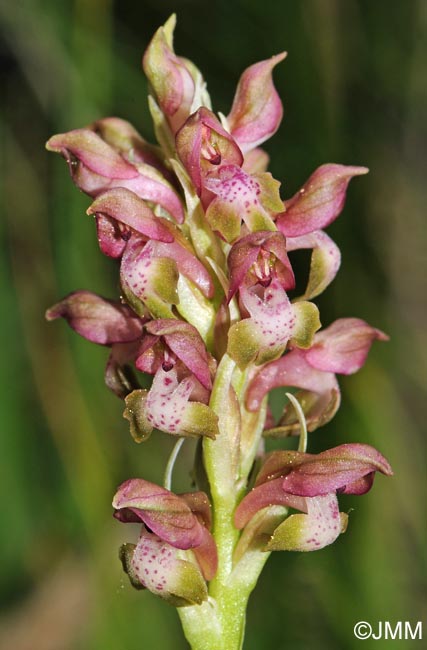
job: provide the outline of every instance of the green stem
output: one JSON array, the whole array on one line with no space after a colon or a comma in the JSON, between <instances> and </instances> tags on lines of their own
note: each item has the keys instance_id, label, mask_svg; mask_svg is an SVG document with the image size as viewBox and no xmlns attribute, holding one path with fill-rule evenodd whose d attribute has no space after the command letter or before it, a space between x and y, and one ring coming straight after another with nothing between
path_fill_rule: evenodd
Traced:
<instances>
[{"instance_id":1,"label":"green stem","mask_svg":"<svg viewBox=\"0 0 427 650\"><path fill-rule=\"evenodd\" d=\"M243 643L247 601L268 556L266 553L251 554L251 563L241 560L235 569L233 562L233 556L240 534L233 524L234 512L241 495L242 485L248 478L241 476L239 419L236 415L236 409L233 405L236 395L232 382L236 367L231 358L225 354L219 365L211 396L210 406L218 416L219 434L215 440L205 439L203 443L204 453L204 462L211 489L214 516L213 531L218 553L218 572L209 585L209 600L201 606L182 608L179 612L186 636L193 650L241 650ZM259 439L262 431L259 417L255 417L256 429L253 434ZM242 391L238 389L240 406L243 399ZM243 376L241 387L246 383ZM252 447L257 447L258 441Z\"/></svg>"}]
</instances>

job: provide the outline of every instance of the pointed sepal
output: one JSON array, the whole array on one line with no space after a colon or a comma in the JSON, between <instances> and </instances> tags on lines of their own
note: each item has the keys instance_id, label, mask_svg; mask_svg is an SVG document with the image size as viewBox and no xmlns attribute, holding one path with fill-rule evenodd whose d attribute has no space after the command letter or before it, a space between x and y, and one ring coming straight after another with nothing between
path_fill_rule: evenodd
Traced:
<instances>
[{"instance_id":1,"label":"pointed sepal","mask_svg":"<svg viewBox=\"0 0 427 650\"><path fill-rule=\"evenodd\" d=\"M68 323L72 329L89 341L103 345L111 345L115 343L124 343L134 341L141 337L144 323L144 319L139 318L128 306L116 301L108 300L89 291L82 290L71 293L58 303L47 310L46 317L49 321L63 317Z\"/></svg>"},{"instance_id":2,"label":"pointed sepal","mask_svg":"<svg viewBox=\"0 0 427 650\"><path fill-rule=\"evenodd\" d=\"M283 116L283 110L281 101L272 81L272 69L287 56L284 52L266 60L256 63L245 70L239 80L231 111L227 118L231 133L238 143L244 153L256 147L269 138L277 131Z\"/></svg>"},{"instance_id":3,"label":"pointed sepal","mask_svg":"<svg viewBox=\"0 0 427 650\"><path fill-rule=\"evenodd\" d=\"M326 227L339 216L344 206L348 184L353 177L363 175L369 171L366 167L348 166L336 164L324 164L315 171L300 190L290 199L285 201L285 210L277 219L277 226L286 236L293 237L306 234Z\"/></svg>"},{"instance_id":4,"label":"pointed sepal","mask_svg":"<svg viewBox=\"0 0 427 650\"><path fill-rule=\"evenodd\" d=\"M143 69L152 87L159 106L166 117L173 134L179 129L190 113L195 91L195 83L186 61L176 55L173 49L173 33L177 19L173 14L165 24L156 31L143 57Z\"/></svg>"},{"instance_id":5,"label":"pointed sepal","mask_svg":"<svg viewBox=\"0 0 427 650\"><path fill-rule=\"evenodd\" d=\"M364 364L374 340L387 341L389 337L381 331L359 318L342 318L335 321L329 326L316 334L313 345L307 352L306 358L309 364L320 370L348 375L357 372Z\"/></svg>"}]
</instances>

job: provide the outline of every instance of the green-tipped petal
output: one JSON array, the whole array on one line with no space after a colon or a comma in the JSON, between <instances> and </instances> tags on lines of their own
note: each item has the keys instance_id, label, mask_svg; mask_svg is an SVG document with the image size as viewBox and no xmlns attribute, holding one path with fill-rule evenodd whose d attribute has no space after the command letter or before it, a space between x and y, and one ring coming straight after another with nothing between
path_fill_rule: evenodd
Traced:
<instances>
[{"instance_id":1,"label":"green-tipped petal","mask_svg":"<svg viewBox=\"0 0 427 650\"><path fill-rule=\"evenodd\" d=\"M341 254L339 249L330 237L322 231L317 231L297 237L287 237L287 247L288 251L304 249L312 249L308 283L304 294L298 298L300 300L311 299L321 294L334 279L339 269L341 261Z\"/></svg>"},{"instance_id":2,"label":"green-tipped petal","mask_svg":"<svg viewBox=\"0 0 427 650\"><path fill-rule=\"evenodd\" d=\"M134 440L139 443L147 440L153 430L153 426L151 425L146 416L146 401L148 391L144 389L138 389L131 392L125 399L126 407L123 413L123 417L129 421L130 425L130 432Z\"/></svg>"},{"instance_id":3,"label":"green-tipped petal","mask_svg":"<svg viewBox=\"0 0 427 650\"><path fill-rule=\"evenodd\" d=\"M228 336L228 342L227 353L241 369L246 368L250 363L254 361L260 348L258 331L251 319L246 319L235 324L230 328Z\"/></svg>"},{"instance_id":4,"label":"green-tipped petal","mask_svg":"<svg viewBox=\"0 0 427 650\"><path fill-rule=\"evenodd\" d=\"M315 333L321 326L318 307L313 303L306 301L293 304L293 310L296 320L292 336L292 343L296 346L302 348L309 348L312 344Z\"/></svg>"}]
</instances>

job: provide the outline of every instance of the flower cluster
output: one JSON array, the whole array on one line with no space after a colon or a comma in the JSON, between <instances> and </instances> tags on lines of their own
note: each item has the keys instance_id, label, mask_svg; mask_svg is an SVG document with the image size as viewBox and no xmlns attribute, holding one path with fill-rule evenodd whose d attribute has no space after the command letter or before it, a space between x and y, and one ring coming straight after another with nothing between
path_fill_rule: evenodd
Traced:
<instances>
[{"instance_id":1,"label":"flower cluster","mask_svg":"<svg viewBox=\"0 0 427 650\"><path fill-rule=\"evenodd\" d=\"M267 170L268 154L259 146L277 131L282 118L282 105L272 81L273 68L286 57L284 53L250 66L240 78L229 115L214 114L202 75L193 63L175 54L172 41L175 22L173 16L154 36L144 56L143 67L151 86L149 102L159 146L147 143L129 123L117 118L101 119L86 127L51 137L46 147L66 158L74 184L94 200L86 212L94 217L100 250L119 263L121 297L109 300L83 290L71 294L47 311L47 319L65 318L73 329L88 340L111 348L104 377L107 385L124 403L124 413L135 441L145 441L155 429L180 437L195 436L204 442L195 475L207 474L213 503L203 491L179 495L137 477L120 485L113 502L117 520L142 525L138 543L124 545L119 555L134 587L146 588L177 606L200 604L208 597L208 584L221 568L223 524L225 503L231 504L228 513L233 536L234 561L238 563L256 537L263 550L317 550L331 543L346 529L347 515L339 512L337 493L362 494L370 490L375 472L391 474L390 466L380 453L365 444L344 444L316 455L306 453L303 441L297 451L262 452L262 436L300 435L306 423L310 432L329 421L340 406L340 390L335 374L349 374L361 369L373 341L388 338L380 331L357 318L341 318L322 330L317 306L311 301L330 285L340 266L340 250L323 229L341 214L349 180L367 172L367 168L333 164L321 165L293 197L282 200L279 183ZM268 391L280 386L292 388L305 416L296 414L290 401L276 423L267 406ZM294 297L295 277L288 253L309 248L312 257L304 294ZM280 516L266 538L263 520L272 513ZM248 481L256 458L259 470L252 490ZM150 389L140 387L141 373L153 377ZM210 533L211 506L215 525ZM303 514L287 514L290 507Z\"/></svg>"}]
</instances>

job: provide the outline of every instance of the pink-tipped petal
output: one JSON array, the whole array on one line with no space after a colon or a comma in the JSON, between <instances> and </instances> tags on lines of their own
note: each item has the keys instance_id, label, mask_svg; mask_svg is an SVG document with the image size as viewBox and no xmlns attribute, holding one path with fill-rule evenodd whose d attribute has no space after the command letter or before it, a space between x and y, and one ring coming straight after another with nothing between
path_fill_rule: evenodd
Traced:
<instances>
[{"instance_id":1,"label":"pink-tipped petal","mask_svg":"<svg viewBox=\"0 0 427 650\"><path fill-rule=\"evenodd\" d=\"M158 170L166 179L171 181L172 177L170 173L161 161L159 150L158 148L148 143L129 122L123 119L115 117L108 117L95 121L88 127L100 136L106 143L112 147L131 164L145 163Z\"/></svg>"},{"instance_id":2,"label":"pink-tipped petal","mask_svg":"<svg viewBox=\"0 0 427 650\"><path fill-rule=\"evenodd\" d=\"M118 187L131 190L141 198L160 205L179 223L183 223L184 215L181 199L168 181L169 173L151 151L145 156L140 152L149 147L129 124L114 117L94 123L89 127L54 136L47 143L48 150L60 152L69 164L72 177L77 186L83 191L93 197L97 197L101 193ZM133 146L139 147L136 151Z\"/></svg>"},{"instance_id":3,"label":"pink-tipped petal","mask_svg":"<svg viewBox=\"0 0 427 650\"><path fill-rule=\"evenodd\" d=\"M385 341L389 338L382 332L360 319L354 318L343 318L337 320L328 327L315 335L314 344L306 353L306 359L310 365L320 370L348 375L357 372L364 364L371 346L375 340Z\"/></svg>"},{"instance_id":4,"label":"pink-tipped petal","mask_svg":"<svg viewBox=\"0 0 427 650\"><path fill-rule=\"evenodd\" d=\"M113 506L116 511L116 518L122 521L135 521L135 517L145 524L157 535L177 548L186 549L199 545L203 539L202 527L197 518L183 499L162 487L143 479L130 479L119 486L113 500ZM127 515L129 510L132 516Z\"/></svg>"},{"instance_id":5,"label":"pink-tipped petal","mask_svg":"<svg viewBox=\"0 0 427 650\"><path fill-rule=\"evenodd\" d=\"M286 53L282 53L269 59L256 63L245 70L239 80L231 111L227 118L231 133L238 143L244 153L254 148L269 138L277 131L283 116L283 109L281 101L272 81L272 71L275 66L286 57Z\"/></svg>"},{"instance_id":6,"label":"pink-tipped petal","mask_svg":"<svg viewBox=\"0 0 427 650\"><path fill-rule=\"evenodd\" d=\"M103 345L110 345L114 343L122 343L134 341L142 336L144 321L137 317L135 313L127 306L118 302L105 299L89 291L77 291L70 294L46 312L46 319L53 320L61 317L66 319L68 323L75 331L88 340Z\"/></svg>"},{"instance_id":7,"label":"pink-tipped petal","mask_svg":"<svg viewBox=\"0 0 427 650\"><path fill-rule=\"evenodd\" d=\"M344 206L347 187L353 177L366 174L369 170L365 167L349 166L334 164L324 164L313 173L303 187L290 199L285 202L285 211L277 218L277 226L286 236L293 237L306 234L324 228L337 218Z\"/></svg>"},{"instance_id":8,"label":"pink-tipped petal","mask_svg":"<svg viewBox=\"0 0 427 650\"><path fill-rule=\"evenodd\" d=\"M182 203L176 192L164 178L155 170L146 165L139 164L137 167L138 171L138 176L132 179L114 183L114 185L130 190L142 199L158 204L172 216L177 223L183 223L184 219L184 212Z\"/></svg>"}]
</instances>

